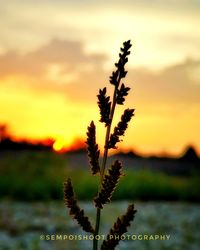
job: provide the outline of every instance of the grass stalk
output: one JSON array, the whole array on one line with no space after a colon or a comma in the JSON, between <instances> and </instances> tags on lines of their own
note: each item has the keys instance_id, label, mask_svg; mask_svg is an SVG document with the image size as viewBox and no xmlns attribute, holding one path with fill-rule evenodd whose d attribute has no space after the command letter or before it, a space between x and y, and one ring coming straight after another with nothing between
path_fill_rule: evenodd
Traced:
<instances>
[{"instance_id":1,"label":"grass stalk","mask_svg":"<svg viewBox=\"0 0 200 250\"><path fill-rule=\"evenodd\" d=\"M112 75L109 82L115 86L112 101L110 101L110 96L107 96L106 91L106 87L99 90L98 99L98 105L100 109L100 115L101 117L100 122L105 123L106 130L104 150L101 168L99 164L99 159L100 151L96 142L96 128L93 120L88 127L86 144L88 145L87 149L92 175L99 174L100 181L98 193L96 197L94 197L94 204L96 208L96 216L95 227L94 229L89 220L85 215L84 211L77 204L70 177L64 185L65 203L74 219L76 219L78 223L86 232L90 232L94 235L93 246L93 250L98 250L98 241L96 236L99 235L100 222L101 218L101 210L106 203L110 202L114 191L122 174L121 170L123 165L117 160L107 171L107 164L108 152L110 148L116 149L116 143L120 142L119 136L123 136L129 122L134 114L134 109L126 109L121 117L121 120L115 128L113 133L111 135L111 128L115 110L116 104L123 105L125 100L125 96L127 96L130 89L123 84L120 85L121 79L125 77L127 73L125 70L125 65L128 61L129 50L132 46L130 41L124 42L119 55L119 61L115 64L116 70L112 72ZM127 231L127 228L134 217L135 211L133 205L130 205L125 215L118 219L113 228L111 228L110 235L117 228L120 235ZM119 240L115 241L103 240L102 249L115 249L115 247L119 242Z\"/></svg>"},{"instance_id":2,"label":"grass stalk","mask_svg":"<svg viewBox=\"0 0 200 250\"><path fill-rule=\"evenodd\" d=\"M104 152L103 156L102 165L100 171L100 186L99 191L101 188L105 172L107 160L108 154L108 145L112 123L115 111L116 103L116 99L117 89L120 84L121 79L120 76L118 76L117 83L115 86L113 96L111 111L110 116L110 123L107 128L106 132L104 148ZM93 246L93 250L98 250L98 241L95 236L99 234L99 230L101 214L101 209L97 207L96 216L95 231L94 235Z\"/></svg>"}]
</instances>

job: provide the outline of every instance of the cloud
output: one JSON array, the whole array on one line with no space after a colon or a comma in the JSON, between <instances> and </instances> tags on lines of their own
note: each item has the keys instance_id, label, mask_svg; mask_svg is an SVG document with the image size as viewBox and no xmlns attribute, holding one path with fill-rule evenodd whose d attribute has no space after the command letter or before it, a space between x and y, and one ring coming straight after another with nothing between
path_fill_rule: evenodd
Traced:
<instances>
[{"instance_id":1,"label":"cloud","mask_svg":"<svg viewBox=\"0 0 200 250\"><path fill-rule=\"evenodd\" d=\"M85 64L90 63L101 63L105 56L96 54L90 55L86 55L83 50L83 44L80 42L55 39L48 44L29 54L27 55L29 56L46 63L56 63L69 64L75 66L78 64L83 63Z\"/></svg>"},{"instance_id":2,"label":"cloud","mask_svg":"<svg viewBox=\"0 0 200 250\"><path fill-rule=\"evenodd\" d=\"M106 55L94 53L88 54L84 51L84 47L81 42L64 40L54 39L47 44L34 51L23 54L23 55L14 51L9 51L1 55L0 56L0 84L6 84L6 79L12 77L13 81L12 85L20 85L21 87L25 84L37 91L53 91L62 92L70 89L77 93L77 88L80 84L80 89L85 90L85 82L89 81L93 81L94 75L100 71L102 71L103 63L106 59ZM67 95L71 96L70 91ZM67 90L67 85L70 85ZM72 93L73 97L76 95ZM91 78L90 74L93 75ZM74 85L76 86L74 90Z\"/></svg>"},{"instance_id":3,"label":"cloud","mask_svg":"<svg viewBox=\"0 0 200 250\"><path fill-rule=\"evenodd\" d=\"M77 100L81 101L90 102L90 96L93 96L98 90L99 86L101 86L107 81L111 72L106 71L103 66L107 59L104 54L88 54L84 51L84 47L82 43L77 41L73 41L55 39L34 51L22 55L16 52L10 51L0 56L0 79L2 84L3 80L10 76L19 77L23 77L22 85L25 84L37 91L55 91L61 94L65 93L67 97L75 101ZM148 103L152 104L159 103L164 103L171 107L174 103L195 104L200 102L200 80L197 76L200 70L200 60L189 59L158 71L153 71L143 68L133 68L129 69L128 78L127 82L134 83L131 87L136 89L130 97L130 100L135 100L139 103ZM17 82L18 86L20 83L20 78Z\"/></svg>"},{"instance_id":4,"label":"cloud","mask_svg":"<svg viewBox=\"0 0 200 250\"><path fill-rule=\"evenodd\" d=\"M22 1L16 0L11 4L6 1L1 1L0 10L1 16L0 31L0 52L10 49L18 49L23 52L26 52L39 47L48 42L50 38L55 37L62 39L71 39L85 42L87 48L100 51L108 54L112 59L113 53L113 49L117 48L122 41L129 38L133 40L135 44L135 52L134 63L141 65L151 66L153 61L154 67L158 67L179 61L189 55L199 55L199 51L198 47L200 39L199 32L199 1L192 0L166 1L157 0L149 1L145 0L139 1L123 0L113 1L94 1L90 0L84 1L38 1ZM38 13L38 5L40 9Z\"/></svg>"},{"instance_id":5,"label":"cloud","mask_svg":"<svg viewBox=\"0 0 200 250\"><path fill-rule=\"evenodd\" d=\"M36 73L38 74L42 74L46 66L53 64L59 64L69 68L72 70L77 68L81 65L95 64L101 65L102 61L105 60L105 56L101 54L95 54L87 55L83 50L83 44L79 42L55 39L51 40L49 44L43 46L36 50L32 52L26 53L25 55L21 55L14 51L10 51L0 56L0 71L1 77L10 74L16 74L31 75Z\"/></svg>"},{"instance_id":6,"label":"cloud","mask_svg":"<svg viewBox=\"0 0 200 250\"><path fill-rule=\"evenodd\" d=\"M200 70L200 60L188 59L183 62L176 64L159 71L152 71L142 68L129 71L129 78L134 80L137 89L135 94L138 102L140 100L144 103L154 104L157 103L163 103L168 104L169 107L175 104L200 104L200 80L193 74L199 74Z\"/></svg>"}]
</instances>

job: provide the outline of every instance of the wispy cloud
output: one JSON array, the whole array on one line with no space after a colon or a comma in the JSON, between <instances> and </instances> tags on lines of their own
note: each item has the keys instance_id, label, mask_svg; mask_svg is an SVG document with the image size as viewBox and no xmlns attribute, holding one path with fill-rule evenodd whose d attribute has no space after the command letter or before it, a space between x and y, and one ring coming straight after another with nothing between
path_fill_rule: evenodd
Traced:
<instances>
[{"instance_id":1,"label":"wispy cloud","mask_svg":"<svg viewBox=\"0 0 200 250\"><path fill-rule=\"evenodd\" d=\"M160 1L156 0L152 1L105 1L63 1L28 1L27 2L15 1L11 3L4 1L0 7L1 17L0 30L1 28L0 41L0 51L4 52L11 49L16 49L22 52L26 51L35 50L43 45L47 44L54 37L62 40L74 40L84 42L84 47L89 51L97 50L101 53L105 53L112 59L114 52L125 37L134 40L135 52L135 58L130 63L136 65L152 67L162 67L182 60L188 56L200 56L198 46L199 48L200 35L199 31L200 21L199 14L200 6L199 1Z\"/></svg>"},{"instance_id":2,"label":"wispy cloud","mask_svg":"<svg viewBox=\"0 0 200 250\"><path fill-rule=\"evenodd\" d=\"M97 53L89 54L85 52L82 42L54 39L49 43L32 52L27 53L22 55L16 52L11 51L0 55L0 79L10 78L11 76L27 78L26 83L36 89L49 91L51 90L59 92L65 90L67 95L73 99L76 99L78 89L83 97L85 96L85 101L88 101L89 88L92 92L100 85L100 81L106 80L105 75L110 74L103 67L107 59L106 55ZM177 103L199 103L200 84L199 80L194 73L200 69L200 60L194 59L185 59L183 62L167 67L161 70L149 70L146 68L129 68L129 73L128 77L130 82L135 82L137 90L135 96L144 103L151 98L150 103L158 102ZM24 81L20 83L23 85ZM17 84L20 84L19 80Z\"/></svg>"},{"instance_id":3,"label":"wispy cloud","mask_svg":"<svg viewBox=\"0 0 200 250\"><path fill-rule=\"evenodd\" d=\"M85 87L85 82L92 80L89 76L88 72L93 76L102 70L103 65L101 64L106 60L106 55L94 53L92 54L88 54L84 52L82 43L80 42L62 40L54 39L49 43L32 52L29 52L22 55L13 51L9 51L1 55L0 56L0 74L1 84L6 83L6 79L12 77L13 81L12 85L24 85L34 88L39 91L51 91L51 90L60 92L67 89L67 85L71 86L78 85L82 86L83 91ZM84 76L88 73L88 77Z\"/></svg>"}]
</instances>

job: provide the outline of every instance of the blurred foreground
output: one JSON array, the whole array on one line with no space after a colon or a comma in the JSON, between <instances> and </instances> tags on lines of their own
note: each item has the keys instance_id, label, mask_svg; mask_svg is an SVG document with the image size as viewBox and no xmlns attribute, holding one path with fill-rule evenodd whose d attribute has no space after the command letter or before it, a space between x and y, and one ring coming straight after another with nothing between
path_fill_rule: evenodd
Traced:
<instances>
[{"instance_id":1,"label":"blurred foreground","mask_svg":"<svg viewBox=\"0 0 200 250\"><path fill-rule=\"evenodd\" d=\"M62 202L38 203L13 202L5 201L0 203L0 217L2 218L0 222L0 250L62 250L66 249L75 250L87 250L92 248L92 240L40 240L41 235L86 235L69 216ZM123 250L122 249L130 250L134 249L145 250L181 250L185 249L192 250L198 250L200 243L199 231L200 223L200 205L181 203L177 203L161 202L157 203L153 202L140 203L136 202L135 206L138 211L134 220L127 234L132 235L170 235L170 240L129 240L121 241L119 246L115 249ZM102 225L100 234L107 234L110 227L119 215L125 211L129 202L116 202L105 206L105 208L102 213ZM81 207L85 209L86 213L94 223L95 214L95 210L91 203L81 202Z\"/></svg>"}]
</instances>

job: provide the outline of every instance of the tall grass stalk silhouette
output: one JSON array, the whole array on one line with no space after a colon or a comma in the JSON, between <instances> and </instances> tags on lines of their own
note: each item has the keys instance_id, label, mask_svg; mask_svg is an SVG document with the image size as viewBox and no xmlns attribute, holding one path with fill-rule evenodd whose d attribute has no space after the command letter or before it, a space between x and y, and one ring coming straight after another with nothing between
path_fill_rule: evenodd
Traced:
<instances>
[{"instance_id":1,"label":"tall grass stalk silhouette","mask_svg":"<svg viewBox=\"0 0 200 250\"><path fill-rule=\"evenodd\" d=\"M107 95L107 88L100 89L97 96L100 113L100 122L105 124L106 130L103 158L101 164L99 161L100 151L96 142L96 126L92 120L87 130L87 138L86 142L91 171L93 175L99 175L100 179L100 183L98 192L96 196L93 200L96 208L96 222L94 227L90 222L89 219L85 214L84 210L80 208L75 197L71 180L69 177L64 184L64 197L65 203L69 210L70 215L77 221L84 231L92 233L94 237L93 244L93 250L98 250L98 238L101 215L101 211L106 203L109 203L120 178L123 175L122 170L123 168L121 163L117 159L108 169L107 164L108 153L109 149L116 149L118 144L121 140L121 136L124 136L126 130L131 119L134 115L134 109L125 109L118 124L114 128L113 132L111 134L111 128L116 106L117 105L124 105L125 99L129 92L130 88L125 86L125 84L121 82L126 75L125 65L128 61L128 56L130 53L131 44L130 40L124 42L119 55L119 59L117 63L115 63L116 70L111 73L110 82L114 87L113 97L111 102L111 97ZM130 226L130 223L134 218L136 211L133 204L128 206L126 213L117 219L101 246L101 250L110 250L115 249L119 242L122 235L127 232L127 227Z\"/></svg>"}]
</instances>

